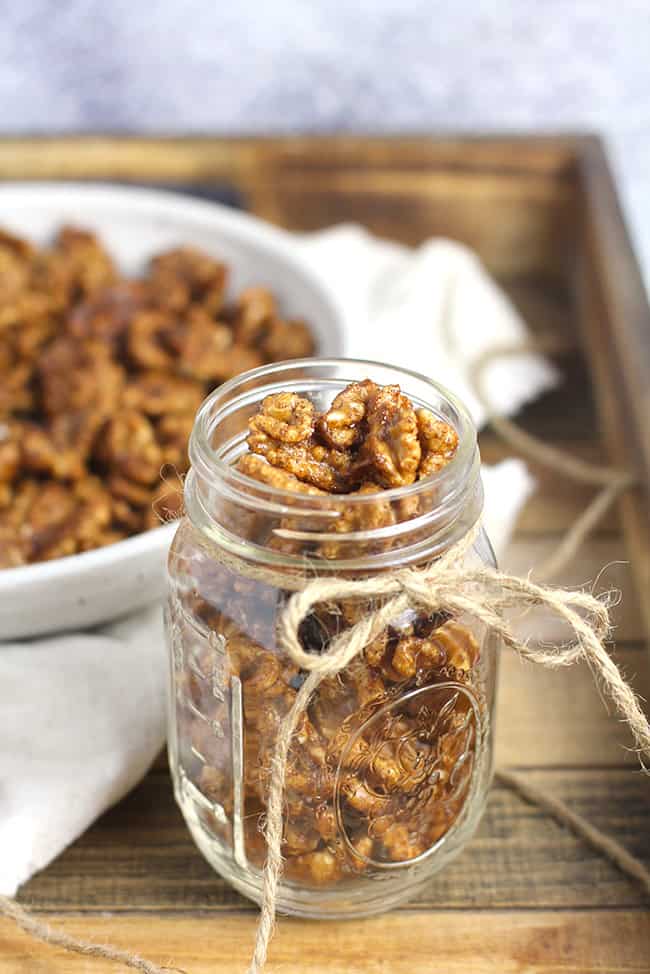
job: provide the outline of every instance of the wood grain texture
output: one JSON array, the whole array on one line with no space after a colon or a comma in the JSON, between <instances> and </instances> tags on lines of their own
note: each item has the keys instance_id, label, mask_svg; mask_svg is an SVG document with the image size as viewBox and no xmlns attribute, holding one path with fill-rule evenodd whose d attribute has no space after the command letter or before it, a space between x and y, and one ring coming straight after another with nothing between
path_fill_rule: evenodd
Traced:
<instances>
[{"instance_id":1,"label":"wood grain texture","mask_svg":"<svg viewBox=\"0 0 650 974\"><path fill-rule=\"evenodd\" d=\"M491 138L477 139L381 138L346 136L307 138L298 136L275 139L153 139L87 136L52 139L5 139L0 146L0 179L64 179L181 182L197 185L223 183L235 186L249 208L267 219L295 230L310 230L341 221L359 220L375 232L416 244L434 233L454 236L476 249L494 272L512 275L545 269L556 278L561 276L573 219L576 147L584 144L580 138Z\"/></svg>"},{"instance_id":2,"label":"wood grain texture","mask_svg":"<svg viewBox=\"0 0 650 974\"><path fill-rule=\"evenodd\" d=\"M384 917L327 926L310 921L282 920L270 951L269 970L277 974L294 974L298 971L313 974L495 974L631 974L648 974L648 944L650 940L650 915L635 911L561 912L547 911L501 912L471 911L459 914L433 912L400 912ZM149 917L145 923L140 918L123 917L51 918L72 935L106 941L134 950L162 964L173 962L189 974L229 974L245 970L254 934L253 916L233 916L226 918ZM24 936L0 921L0 934L4 941L0 974L69 974L110 971L110 964L89 962L46 947L35 947Z\"/></svg>"},{"instance_id":3,"label":"wood grain texture","mask_svg":"<svg viewBox=\"0 0 650 974\"><path fill-rule=\"evenodd\" d=\"M626 765L633 769L638 769L638 758L630 749L632 741L626 726L605 705L586 665L581 665L558 671L544 670L522 661L512 653L504 652L501 657L496 726L496 765L521 765L541 768L558 767L605 767L615 765ZM616 648L614 658L638 693L646 700L650 699L650 659L644 643ZM641 777L640 784L650 798L650 780Z\"/></svg>"},{"instance_id":4,"label":"wood grain texture","mask_svg":"<svg viewBox=\"0 0 650 974\"><path fill-rule=\"evenodd\" d=\"M621 498L619 508L628 552L630 556L646 632L650 638L650 477L648 464L650 457L647 447L650 407L646 407L649 384L650 354L645 354L643 345L638 346L639 361L646 371L645 389L639 401L629 399L627 372L622 372L623 364L619 356L621 345L627 344L626 335L619 333L616 339L604 303L604 292L597 266L585 259L581 264L578 280L582 328L587 334L585 345L594 376L598 407L610 461L619 467L636 471L640 484ZM650 335L650 323L645 324Z\"/></svg>"},{"instance_id":5,"label":"wood grain texture","mask_svg":"<svg viewBox=\"0 0 650 974\"><path fill-rule=\"evenodd\" d=\"M647 295L622 215L611 173L599 145L589 144L579 156L578 165L582 223L581 246L575 270L574 288L578 305L578 321L583 337L583 345L593 374L597 405L610 458L616 465L635 471L639 480L638 489L627 492L620 504L622 521L647 632L650 638L650 414L650 322Z\"/></svg>"},{"instance_id":6,"label":"wood grain texture","mask_svg":"<svg viewBox=\"0 0 650 974\"><path fill-rule=\"evenodd\" d=\"M255 907L239 896L212 871L192 843L173 798L166 771L152 771L142 784L121 804L109 812L52 865L23 888L20 900L40 910L63 913L140 912L151 914L255 911ZM492 788L486 813L475 837L451 867L433 878L414 903L420 909L485 909L642 907L644 901L635 884L547 816L497 784ZM650 815L650 786L636 769L580 769L522 770L534 783L548 789L615 837L650 864L650 837L646 828Z\"/></svg>"},{"instance_id":7,"label":"wood grain texture","mask_svg":"<svg viewBox=\"0 0 650 974\"><path fill-rule=\"evenodd\" d=\"M586 542L569 565L561 573L556 582L566 586L584 586L600 594L611 592L620 598L619 604L613 606L611 615L615 629L615 638L617 645L622 646L629 642L637 642L644 639L645 627L639 600L636 595L630 560L626 556L626 550L620 535L598 536ZM555 550L561 535L517 535L501 559L502 567L515 574L525 574L531 571ZM538 614L525 616L521 624L531 636L539 640L557 641L567 637L566 630L555 618Z\"/></svg>"},{"instance_id":8,"label":"wood grain texture","mask_svg":"<svg viewBox=\"0 0 650 974\"><path fill-rule=\"evenodd\" d=\"M521 413L525 428L586 459L646 466L638 404L647 404L649 363L634 348L643 348L650 315L600 145L588 136L536 138L300 137L261 139L178 139L98 136L0 140L0 179L94 179L226 188L257 214L295 229L312 229L340 220L359 220L379 233L414 244L435 233L447 234L475 248L519 308L533 332L571 338L577 349L559 362L563 382ZM431 880L414 903L377 920L327 925L282 920L271 951L270 971L340 974L603 974L650 973L650 910L633 883L547 816L498 785L493 788L478 833L451 867ZM21 891L21 899L77 935L111 941L194 973L245 970L253 935L256 910L215 875L192 844L172 795L165 759L160 759L140 786ZM535 784L562 798L650 865L650 781L639 772L624 726L606 711L586 666L551 674L504 654L501 663L496 729L496 761L519 768ZM561 581L588 584L610 563L598 585L619 588L624 596L616 611L617 658L641 695L650 700L650 660L643 638L650 621L650 528L640 494L631 494L605 519ZM532 465L538 487L520 516L515 538L502 563L524 573L549 553L594 493ZM101 974L112 965L69 956L34 943L0 920L0 974ZM483 459L494 464L512 453L488 430L479 437ZM534 636L554 640L563 636L554 623L534 619ZM629 388L620 378L621 367L631 368Z\"/></svg>"}]
</instances>

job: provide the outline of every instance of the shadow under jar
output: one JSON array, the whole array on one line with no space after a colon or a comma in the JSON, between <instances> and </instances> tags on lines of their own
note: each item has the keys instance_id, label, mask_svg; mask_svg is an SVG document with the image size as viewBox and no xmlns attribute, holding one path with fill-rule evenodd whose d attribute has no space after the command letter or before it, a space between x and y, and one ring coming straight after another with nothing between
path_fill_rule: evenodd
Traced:
<instances>
[{"instance_id":1,"label":"shadow under jar","mask_svg":"<svg viewBox=\"0 0 650 974\"><path fill-rule=\"evenodd\" d=\"M215 869L243 894L260 902L266 847L262 829L277 731L306 676L279 650L276 624L290 596L315 577L358 579L431 563L467 534L480 518L483 498L475 431L466 410L444 388L416 374L375 363L344 360L307 360L266 366L226 383L207 399L198 414L190 445L191 469L185 485L185 511L170 552L167 624L171 669L169 752L176 797L195 842ZM283 854L284 869L276 906L282 912L311 917L351 917L382 911L411 896L459 852L476 828L486 800L491 772L493 706L497 659L495 639L472 619L408 610L341 673L320 683L293 736L286 769ZM445 468L412 485L371 494L326 495L289 492L247 477L233 466L246 450L247 423L268 394L290 391L309 398L320 412L351 382L368 378L380 385L398 384L416 408L427 408L457 431L459 448ZM319 653L374 606L349 598L317 606L301 625L300 638L306 651ZM490 543L482 529L463 559L468 566L495 565Z\"/></svg>"}]
</instances>

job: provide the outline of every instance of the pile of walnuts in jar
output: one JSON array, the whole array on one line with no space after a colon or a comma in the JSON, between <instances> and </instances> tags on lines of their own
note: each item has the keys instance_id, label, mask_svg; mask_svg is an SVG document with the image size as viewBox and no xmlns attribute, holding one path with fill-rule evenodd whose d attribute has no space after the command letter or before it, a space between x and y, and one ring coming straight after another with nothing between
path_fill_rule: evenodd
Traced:
<instances>
[{"instance_id":1,"label":"pile of walnuts in jar","mask_svg":"<svg viewBox=\"0 0 650 974\"><path fill-rule=\"evenodd\" d=\"M215 258L186 246L153 257L143 277L125 280L97 236L80 228L62 227L50 247L40 248L0 230L0 569L55 558L106 545L156 525L178 514L182 498L180 481L187 468L187 443L197 407L208 393L226 379L264 363L310 355L315 350L312 336L304 321L283 319L270 290L251 286L232 301L226 298L227 267Z\"/></svg>"},{"instance_id":2,"label":"pile of walnuts in jar","mask_svg":"<svg viewBox=\"0 0 650 974\"><path fill-rule=\"evenodd\" d=\"M433 848L459 818L467 797L479 735L478 688L479 641L463 621L408 609L339 674L322 680L301 717L290 747L286 771L283 855L285 879L317 888L339 884L381 868L413 862ZM186 562L190 584L179 586L178 602L172 601L172 643L179 651L175 672L176 730L181 771L200 798L197 808L201 825L231 848L243 847L246 863L260 869L266 856L263 825L278 725L291 708L307 675L281 653L276 643L277 612L292 593L257 574L246 575L227 561L198 555ZM250 419L246 451L237 459L237 470L256 481L313 498L344 494L342 513L313 553L328 560L341 557L336 535L394 524L397 509L382 497L386 489L408 486L444 468L453 458L459 442L455 430L428 410L415 408L397 385L380 386L369 380L349 384L320 415L309 399L292 393L270 394ZM368 611L367 603L341 600L316 606L298 630L304 650L319 654ZM241 808L233 805L237 790L231 757L237 730L233 723L233 679L241 688L242 758ZM284 551L305 551L291 539L294 522L289 516L275 536L257 537L252 520L250 541ZM404 498L406 518L418 516L417 503ZM353 498L368 495L377 499L355 510Z\"/></svg>"}]
</instances>

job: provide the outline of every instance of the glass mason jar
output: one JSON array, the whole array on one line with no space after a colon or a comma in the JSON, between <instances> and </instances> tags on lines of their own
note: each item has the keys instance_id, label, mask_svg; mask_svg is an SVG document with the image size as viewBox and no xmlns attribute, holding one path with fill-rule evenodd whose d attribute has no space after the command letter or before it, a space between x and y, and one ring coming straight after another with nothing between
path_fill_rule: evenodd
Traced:
<instances>
[{"instance_id":1,"label":"glass mason jar","mask_svg":"<svg viewBox=\"0 0 650 974\"><path fill-rule=\"evenodd\" d=\"M218 388L199 409L190 444L191 469L185 484L185 510L170 551L167 625L171 666L169 753L176 798L195 842L214 868L243 894L260 902L266 848L263 830L271 760L279 725L306 676L277 648L276 623L291 595L315 577L355 579L431 563L467 534L480 518L483 498L475 430L464 407L442 387L416 374L374 363L343 360L309 360L269 365L245 374ZM281 912L306 916L350 917L384 910L409 897L462 849L477 825L486 800L491 773L492 719L496 673L496 641L473 620L408 610L341 673L320 683L294 733L286 770L282 879L276 904ZM247 422L267 395L282 391L298 392L323 411L348 383L367 378L381 385L398 383L417 408L425 407L455 428L460 442L451 462L431 477L405 487L370 494L313 496L279 489L243 475L232 465L246 449ZM299 628L305 650L318 653L372 607L346 600L315 607ZM463 559L466 565L495 564L489 540L481 529Z\"/></svg>"}]
</instances>

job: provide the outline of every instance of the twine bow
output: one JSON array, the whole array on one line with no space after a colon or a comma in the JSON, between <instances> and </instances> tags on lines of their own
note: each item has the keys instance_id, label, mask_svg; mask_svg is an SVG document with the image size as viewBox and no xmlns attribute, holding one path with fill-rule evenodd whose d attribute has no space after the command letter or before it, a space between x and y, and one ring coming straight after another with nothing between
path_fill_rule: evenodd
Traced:
<instances>
[{"instance_id":1,"label":"twine bow","mask_svg":"<svg viewBox=\"0 0 650 974\"><path fill-rule=\"evenodd\" d=\"M290 598L278 622L278 646L298 667L310 673L298 693L291 709L281 723L272 760L265 833L267 849L260 920L249 974L258 974L263 969L274 924L277 893L282 867L283 806L286 766L293 733L315 690L324 678L339 673L407 609L425 609L428 613L447 612L453 616L467 614L479 621L523 658L553 669L585 660L629 725L639 753L650 757L650 726L635 695L604 647L611 629L607 600L583 591L555 589L487 567L464 567L463 558L475 541L479 529L478 524L443 556L424 568L413 568L363 580L315 579ZM375 606L360 621L333 640L324 652L318 655L305 652L299 638L299 627L316 605L340 600L363 601ZM505 615L508 610L526 610L538 607L548 610L565 622L573 638L568 644L550 647L533 647L515 635Z\"/></svg>"}]
</instances>

